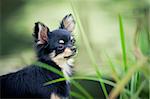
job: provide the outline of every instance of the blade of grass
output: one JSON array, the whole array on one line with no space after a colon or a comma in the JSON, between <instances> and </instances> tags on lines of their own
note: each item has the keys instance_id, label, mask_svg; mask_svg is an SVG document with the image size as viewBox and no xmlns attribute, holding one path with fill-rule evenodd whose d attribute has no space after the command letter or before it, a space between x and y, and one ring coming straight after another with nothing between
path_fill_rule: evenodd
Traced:
<instances>
[{"instance_id":1,"label":"blade of grass","mask_svg":"<svg viewBox=\"0 0 150 99\"><path fill-rule=\"evenodd\" d=\"M35 64L35 65L48 70L53 72L63 77L64 77L63 73L55 68L51 66L49 66L49 65L38 61L38 62L33 63Z\"/></svg>"},{"instance_id":2,"label":"blade of grass","mask_svg":"<svg viewBox=\"0 0 150 99\"><path fill-rule=\"evenodd\" d=\"M130 88L131 86L130 90L131 94L135 94L133 93L135 92L137 88L136 89L137 85L138 77L138 72L136 72L135 75L132 76L131 81Z\"/></svg>"},{"instance_id":3,"label":"blade of grass","mask_svg":"<svg viewBox=\"0 0 150 99\"><path fill-rule=\"evenodd\" d=\"M146 80L144 80L141 84L140 86L134 95L132 95L131 99L138 99L138 97L140 93L144 87L144 86L146 82Z\"/></svg>"},{"instance_id":4,"label":"blade of grass","mask_svg":"<svg viewBox=\"0 0 150 99\"><path fill-rule=\"evenodd\" d=\"M126 74L121 81L117 83L117 85L112 91L110 94L109 99L115 99L124 88L127 83L128 83L132 76L137 70L138 72L138 69L142 66L144 65L142 64L145 64L147 60L145 59L142 60L130 68Z\"/></svg>"},{"instance_id":5,"label":"blade of grass","mask_svg":"<svg viewBox=\"0 0 150 99\"><path fill-rule=\"evenodd\" d=\"M70 77L71 81L73 79L80 80L78 79L88 80L95 81L99 81L99 79L98 78L90 77L86 77L82 76L84 77L81 76L79 77ZM60 78L58 79L44 83L44 86L54 83L61 82L59 81L64 81L66 79L64 78ZM115 86L115 83L111 81L104 79L100 79L101 81L102 82L109 85L114 86Z\"/></svg>"},{"instance_id":6,"label":"blade of grass","mask_svg":"<svg viewBox=\"0 0 150 99\"><path fill-rule=\"evenodd\" d=\"M124 66L124 70L127 71L127 63L126 54L126 50L125 37L125 33L124 32L122 18L120 14L119 17L119 23L120 33L120 37L122 49L122 52L123 56L122 54Z\"/></svg>"},{"instance_id":7,"label":"blade of grass","mask_svg":"<svg viewBox=\"0 0 150 99\"><path fill-rule=\"evenodd\" d=\"M106 54L105 54L108 60L109 65L111 68L113 74L113 78L118 82L120 79L114 65L111 60L110 57Z\"/></svg>"},{"instance_id":8,"label":"blade of grass","mask_svg":"<svg viewBox=\"0 0 150 99\"><path fill-rule=\"evenodd\" d=\"M131 68L124 78L119 82L118 83L116 87L115 86L115 90L114 88L110 94L109 98L111 99L115 99L125 86L128 82L130 79L130 78L134 73L137 69L137 67L135 66L133 67L131 67Z\"/></svg>"},{"instance_id":9,"label":"blade of grass","mask_svg":"<svg viewBox=\"0 0 150 99\"><path fill-rule=\"evenodd\" d=\"M75 80L71 80L71 82L77 89L78 87L78 91L79 90L89 99L94 99L82 86L76 81Z\"/></svg>"},{"instance_id":10,"label":"blade of grass","mask_svg":"<svg viewBox=\"0 0 150 99\"><path fill-rule=\"evenodd\" d=\"M104 83L112 86L114 87L117 85L113 82L105 79L99 79L94 77L88 77L84 76L86 77L82 76L84 77L80 76L81 77L70 77L71 80L74 80L72 79L77 80L87 80L99 82L99 80L102 80L100 81ZM44 86L55 83L62 81L66 80L64 79L66 78L58 78L60 79L55 79L55 80L44 83ZM128 90L124 88L123 91L127 93L127 94L131 96L130 91L128 91Z\"/></svg>"},{"instance_id":11,"label":"blade of grass","mask_svg":"<svg viewBox=\"0 0 150 99\"><path fill-rule=\"evenodd\" d=\"M97 75L99 79L102 78L101 74L98 67L96 63L96 61L92 52L92 50L87 38L87 36L85 34L84 30L82 26L81 21L78 15L76 10L73 5L73 1L72 3L73 0L70 0L70 3L76 19L77 20L77 24L81 33L84 43L86 47L86 50L89 56L92 63L92 65L95 69ZM102 89L106 98L108 98L108 94L105 86L104 83L103 83L99 81L102 87Z\"/></svg>"},{"instance_id":12,"label":"blade of grass","mask_svg":"<svg viewBox=\"0 0 150 99\"><path fill-rule=\"evenodd\" d=\"M64 77L65 81L66 80L71 78L65 78L62 72L51 66L50 66L47 64L40 62L35 62L34 64L42 68L46 69L55 73L63 77ZM93 99L91 95L78 83L75 81L73 80L71 81L73 85L81 91L84 95L90 99Z\"/></svg>"},{"instance_id":13,"label":"blade of grass","mask_svg":"<svg viewBox=\"0 0 150 99\"><path fill-rule=\"evenodd\" d=\"M135 76L134 74L131 78L130 86L130 90L131 94L134 94L135 89L134 91L134 87L135 81L134 83Z\"/></svg>"},{"instance_id":14,"label":"blade of grass","mask_svg":"<svg viewBox=\"0 0 150 99\"><path fill-rule=\"evenodd\" d=\"M77 98L78 99L86 99L86 98L79 94L79 93L71 91L70 94L72 96Z\"/></svg>"}]
</instances>

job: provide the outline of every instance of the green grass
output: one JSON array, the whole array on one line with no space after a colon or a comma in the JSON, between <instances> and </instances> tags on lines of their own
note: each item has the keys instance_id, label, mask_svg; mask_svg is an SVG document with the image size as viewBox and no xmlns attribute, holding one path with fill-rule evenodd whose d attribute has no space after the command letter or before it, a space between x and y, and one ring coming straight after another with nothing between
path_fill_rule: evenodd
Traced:
<instances>
[{"instance_id":1,"label":"green grass","mask_svg":"<svg viewBox=\"0 0 150 99\"><path fill-rule=\"evenodd\" d=\"M77 23L81 37L85 46L85 48L91 62L91 67L94 68L96 75L95 77L85 76L75 76L67 78L64 78L62 73L52 68L46 68L50 66L41 66L44 68L54 72L62 76L63 77L52 81L46 82L43 84L44 86L55 83L60 82L66 80L70 80L71 84L72 84L80 91L78 92L72 90L70 94L73 97L81 99L93 99L96 97L92 96L86 89L85 90L81 84L76 81L79 80L91 80L89 81L99 82L104 94L106 99L114 99L119 96L120 99L137 99L144 98L140 96L146 93L142 93L143 89L144 91L144 86L146 85L146 81L150 80L144 76L146 76L149 74L150 70L146 70L150 68L148 67L146 67L147 69L144 67L149 65L149 60L148 62L149 57L145 56L140 57L140 61L139 59L135 59L133 62L134 59L131 59L127 47L125 34L123 25L124 25L121 15L118 16L119 29L120 33L120 41L122 53L122 59L112 59L114 60L118 60L122 62L118 63L117 62L117 66L118 64L122 70L123 69L122 73L120 75L117 71L118 68L117 67L115 62L114 64L108 53L106 53L106 58L109 65L112 73L113 74L108 77L115 79L116 83L110 81L102 78L103 75L99 69L98 64L94 55L93 49L92 48L89 43L89 41L85 32L85 29L83 28L82 21L78 12L79 12L76 7L76 2L73 0L69 0L71 7L73 11L73 14ZM114 87L109 96L106 90L105 83ZM45 64L38 63L38 64L45 65ZM144 79L142 83L141 79ZM143 97L146 98L148 98L148 96ZM133 54L134 56L134 52L130 54ZM122 63L123 61L123 65ZM142 69L142 73L141 71Z\"/></svg>"},{"instance_id":2,"label":"green grass","mask_svg":"<svg viewBox=\"0 0 150 99\"><path fill-rule=\"evenodd\" d=\"M73 5L76 3L73 3L73 0L70 0L70 2L74 15L77 22L77 24L83 39L83 43L85 44L86 50L90 59L92 63L91 66L94 67L96 74L99 80L101 86L102 86L102 89L106 98L108 98L108 94L105 87L104 83L100 81L100 80L102 77L101 73L99 69L96 61L94 56L90 45L85 32L82 25L79 15L76 10L75 6Z\"/></svg>"},{"instance_id":3,"label":"green grass","mask_svg":"<svg viewBox=\"0 0 150 99\"><path fill-rule=\"evenodd\" d=\"M143 23L143 20L149 22L147 18L142 19L143 16L146 15L146 9L145 5L138 2L122 1L123 3L119 2L116 0L113 1L109 0L105 2L105 0L62 0L60 4L57 0L57 2L46 1L41 4L36 3L36 4L32 1L28 2L14 14L10 13L10 17L4 21L5 25L3 30L7 30L10 24L8 23L17 23L9 29L14 32L14 38L18 38L18 33L22 32L27 33L31 33L30 28L32 27L31 23L32 23L36 20L44 21L52 26L51 28L59 24L53 24L54 22L50 19L54 19L68 12L72 11L75 18L76 23L78 32L77 34L79 38L76 42L82 47L80 52L84 52L88 55L83 55L83 57L85 58L80 57L78 59L78 65L77 69L79 68L81 73L73 76L68 78L64 77L62 72L61 72L49 65L38 62L34 63L35 64L50 71L54 72L60 75L62 78L57 79L43 83L43 86L59 82L66 80L69 80L74 89L71 89L70 95L71 99L90 99L101 98L99 97L95 97L93 93L89 93L96 90L92 88L79 82L82 81L89 81L98 83L102 88L105 98L113 99L119 96L119 99L149 99L150 79L149 74L150 76L150 34L146 27L147 23ZM24 59L24 55L16 53L18 54L14 57L9 56L11 58L4 61L4 56L0 61L2 63L1 67L7 67L6 71L7 70L15 64L16 67L20 61L20 64L28 64L28 62ZM117 32L113 28L110 34L112 37L111 33L116 33L118 37L115 35L112 39L116 41L116 43L113 43L108 40L112 38L106 38L107 37L104 33L109 33L104 30L110 29L116 25L119 28ZM121 53L116 53L112 55L111 47L117 47L118 39L121 47L117 50L121 50ZM90 65L91 72L94 72L94 75L86 76L81 75L83 69L85 74L87 69L88 73L89 67L86 65ZM105 84L109 85L114 87L110 94L107 93L105 86ZM116 23L112 23L114 17L117 11L121 11L117 17L116 15L117 20ZM105 29L103 29L103 18L108 19L106 22L109 26L104 26ZM131 33L135 29L135 25L137 25L137 37ZM101 70L101 62L102 66L109 70L109 74L103 72L103 68ZM99 43L100 39L106 39L108 43ZM29 52L27 59L32 62L32 58L29 58L33 52ZM47 16L47 10L51 13L56 13L56 8L61 10L57 10L57 13L49 16L49 13ZM15 16L25 16L26 21L22 21L22 18L14 17ZM101 78L103 77L112 78L115 82ZM106 50L104 57L101 53L105 48ZM26 28L22 31L22 28L17 28L18 24L22 27ZM33 13L32 9L33 10L37 10L38 8L38 13ZM137 10L136 14L129 15L134 12L133 10ZM122 9L125 4L130 4L124 7L126 9ZM7 42L11 42L12 39L8 39ZM13 44L18 45L16 39L13 40L17 43ZM92 36L92 32L94 35L93 37L88 37L89 35ZM3 74L3 69L1 69L1 74ZM32 17L34 16L38 16L38 18ZM9 30L5 34L9 34ZM4 45L8 45L5 41ZM109 44L106 46L102 45L104 44ZM68 3L70 7L67 8ZM110 18L104 18L104 16L108 17ZM110 27L109 24L114 25ZM125 29L127 25L128 30ZM129 33L125 32L131 30ZM81 70L80 68L80 67L84 66ZM96 89L101 90L99 87ZM106 14L108 10L109 14ZM21 14L15 14L19 12ZM102 22L101 24L96 22ZM124 24L125 21L128 24ZM88 57L88 60L84 59ZM95 94L101 94L100 92ZM85 11L87 13L82 13ZM111 10L113 12L110 14ZM12 51L8 48L6 49ZM27 54L26 52L22 54ZM97 55L99 57L97 60ZM100 32L104 32L103 34ZM133 39L135 36L135 40ZM90 60L90 62L86 61ZM95 34L97 37L96 39ZM136 44L133 43L136 42ZM85 68L88 67L88 69Z\"/></svg>"},{"instance_id":4,"label":"green grass","mask_svg":"<svg viewBox=\"0 0 150 99\"><path fill-rule=\"evenodd\" d=\"M123 25L122 18L119 14L119 23L120 33L120 37L122 49L122 54L124 66L124 70L127 71L127 60L126 57L127 59L126 52L126 48L125 39L125 35Z\"/></svg>"},{"instance_id":5,"label":"green grass","mask_svg":"<svg viewBox=\"0 0 150 99\"><path fill-rule=\"evenodd\" d=\"M53 72L61 76L62 76L62 78L54 80L51 82L46 82L42 85L45 86L46 86L46 85L58 82L65 80L69 80L70 78L69 79L64 77L63 73L55 68L44 63L40 62L36 62L32 64L36 64L35 65L48 70ZM93 99L91 95L77 82L72 79L70 80L73 85L81 92L87 97L90 99Z\"/></svg>"},{"instance_id":6,"label":"green grass","mask_svg":"<svg viewBox=\"0 0 150 99\"><path fill-rule=\"evenodd\" d=\"M123 60L124 66L124 70L125 70L121 80L117 82L117 86L114 88L110 94L110 98L109 96L110 99L115 99L120 93L120 99L124 99L129 98L134 99L139 98L138 95L139 97L139 92L142 90L144 83L141 83L140 87L138 89L138 83L140 83L139 78L139 69L143 67L142 66L146 63L147 63L147 59L143 57L142 56L141 60L137 60L137 62L133 65L128 68L127 67L127 61L126 48L125 39L125 35L123 27L122 17L119 14L119 21L120 31L120 35L122 50ZM127 90L130 91L130 97L128 93L122 92L122 90L126 87ZM111 66L113 70L114 72L114 66ZM111 65L113 64L110 61ZM130 59L129 61L131 61Z\"/></svg>"}]
</instances>

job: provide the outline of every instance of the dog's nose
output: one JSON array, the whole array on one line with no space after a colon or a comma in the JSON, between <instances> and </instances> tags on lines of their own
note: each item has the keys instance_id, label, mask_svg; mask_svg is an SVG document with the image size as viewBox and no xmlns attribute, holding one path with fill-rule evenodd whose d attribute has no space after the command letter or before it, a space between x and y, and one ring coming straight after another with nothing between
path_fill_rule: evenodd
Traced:
<instances>
[{"instance_id":1,"label":"dog's nose","mask_svg":"<svg viewBox=\"0 0 150 99\"><path fill-rule=\"evenodd\" d=\"M71 46L71 51L76 52L76 47L74 45L72 48Z\"/></svg>"}]
</instances>

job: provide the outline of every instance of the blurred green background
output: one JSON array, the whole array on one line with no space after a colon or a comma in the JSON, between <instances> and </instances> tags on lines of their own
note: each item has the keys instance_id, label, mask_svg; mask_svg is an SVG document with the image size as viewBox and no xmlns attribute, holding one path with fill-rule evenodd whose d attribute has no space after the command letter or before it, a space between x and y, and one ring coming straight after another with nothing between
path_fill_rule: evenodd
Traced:
<instances>
[{"instance_id":1,"label":"blurred green background","mask_svg":"<svg viewBox=\"0 0 150 99\"><path fill-rule=\"evenodd\" d=\"M110 76L112 72L108 63L107 54L111 59L117 68L117 70L121 75L122 71L121 66L116 64L121 63L122 56L119 32L118 15L122 15L125 34L127 55L129 59L135 61L135 58L133 53L136 41L135 39L138 39L138 46L140 47L143 55L150 57L150 33L149 35L150 27L150 0L73 0L73 4L76 8L80 17L82 24L92 49L92 51L95 57L100 70L101 70L102 74ZM36 56L34 52L33 41L32 32L33 34L33 27L35 22L40 21L46 24L52 30L58 28L61 20L65 15L69 13L73 13L70 3L70 0L0 0L1 17L0 42L1 47L0 56L0 75L5 74L9 72L15 71L19 69L36 61ZM76 36L77 42L78 54L75 59L75 67L76 75L95 75L95 72L92 66L84 44L78 27L77 26L74 32L75 38Z\"/></svg>"}]
</instances>

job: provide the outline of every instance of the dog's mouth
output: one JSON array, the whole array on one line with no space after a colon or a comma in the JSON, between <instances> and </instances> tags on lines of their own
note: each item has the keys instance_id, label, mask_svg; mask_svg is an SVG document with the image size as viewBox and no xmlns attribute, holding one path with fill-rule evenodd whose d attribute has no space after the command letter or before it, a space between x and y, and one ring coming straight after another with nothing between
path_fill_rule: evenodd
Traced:
<instances>
[{"instance_id":1,"label":"dog's mouth","mask_svg":"<svg viewBox=\"0 0 150 99\"><path fill-rule=\"evenodd\" d=\"M75 49L77 48L70 48L72 49L68 48L67 48L64 53L65 53L65 54L64 58L67 59L71 58L76 55L77 50Z\"/></svg>"},{"instance_id":2,"label":"dog's mouth","mask_svg":"<svg viewBox=\"0 0 150 99\"><path fill-rule=\"evenodd\" d=\"M76 55L76 51L74 52L72 52L72 54L68 56L64 56L65 59L69 59L75 56Z\"/></svg>"},{"instance_id":3,"label":"dog's mouth","mask_svg":"<svg viewBox=\"0 0 150 99\"><path fill-rule=\"evenodd\" d=\"M67 59L71 58L77 54L75 52L70 55L68 56L63 57Z\"/></svg>"}]
</instances>

